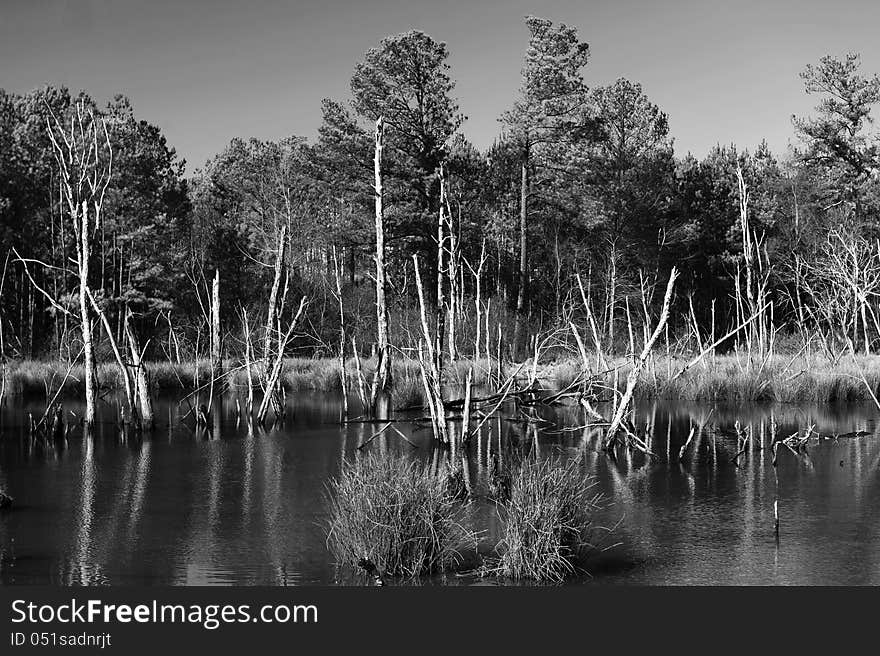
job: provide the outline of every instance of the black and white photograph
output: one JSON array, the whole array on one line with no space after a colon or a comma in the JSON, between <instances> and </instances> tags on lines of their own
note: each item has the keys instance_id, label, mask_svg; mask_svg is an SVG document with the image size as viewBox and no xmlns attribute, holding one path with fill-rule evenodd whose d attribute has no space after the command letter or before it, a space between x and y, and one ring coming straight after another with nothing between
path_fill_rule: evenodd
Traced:
<instances>
[{"instance_id":1,"label":"black and white photograph","mask_svg":"<svg viewBox=\"0 0 880 656\"><path fill-rule=\"evenodd\" d=\"M557 590L660 586L877 586L880 578L880 139L875 120L880 110L880 8L870 1L755 2L328 0L1 0L0 28L0 588L103 589L233 588L416 588L419 599L453 586ZM394 590L370 591L376 604Z\"/></svg>"}]
</instances>

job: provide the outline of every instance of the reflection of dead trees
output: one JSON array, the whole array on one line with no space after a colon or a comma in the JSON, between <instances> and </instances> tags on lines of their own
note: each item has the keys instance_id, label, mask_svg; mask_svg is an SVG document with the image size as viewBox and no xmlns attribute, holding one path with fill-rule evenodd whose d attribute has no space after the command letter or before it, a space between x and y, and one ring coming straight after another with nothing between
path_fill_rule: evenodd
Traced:
<instances>
[{"instance_id":1,"label":"reflection of dead trees","mask_svg":"<svg viewBox=\"0 0 880 656\"><path fill-rule=\"evenodd\" d=\"M777 468L778 460L778 452L782 446L787 448L795 457L799 459L807 454L807 449L812 439L819 441L824 437L815 431L815 424L810 424L804 431L803 435L798 431L781 440L774 441L772 447L773 456L771 465Z\"/></svg>"},{"instance_id":2,"label":"reflection of dead trees","mask_svg":"<svg viewBox=\"0 0 880 656\"><path fill-rule=\"evenodd\" d=\"M39 420L35 420L31 414L30 419L30 425L29 430L31 439L42 439L48 442L59 444L65 443L67 439L69 429L69 425L65 422L63 406L59 403L53 401L48 404L44 413Z\"/></svg>"},{"instance_id":3,"label":"reflection of dead trees","mask_svg":"<svg viewBox=\"0 0 880 656\"><path fill-rule=\"evenodd\" d=\"M45 410L39 420L34 420L33 415L29 415L29 431L31 440L41 439L58 444L66 442L69 429L69 425L65 421L63 407L58 399L67 381L71 378L71 374L76 358L68 360L66 372L57 387L53 391L55 374L45 384L47 402Z\"/></svg>"},{"instance_id":4,"label":"reflection of dead trees","mask_svg":"<svg viewBox=\"0 0 880 656\"><path fill-rule=\"evenodd\" d=\"M0 511L8 510L12 508L14 502L14 498L6 493L0 489Z\"/></svg>"}]
</instances>

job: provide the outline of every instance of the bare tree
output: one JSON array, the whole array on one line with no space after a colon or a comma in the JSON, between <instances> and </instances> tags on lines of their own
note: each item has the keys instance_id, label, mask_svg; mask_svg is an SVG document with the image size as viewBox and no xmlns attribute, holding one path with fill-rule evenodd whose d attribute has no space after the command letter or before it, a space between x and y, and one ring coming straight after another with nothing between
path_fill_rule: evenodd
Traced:
<instances>
[{"instance_id":1,"label":"bare tree","mask_svg":"<svg viewBox=\"0 0 880 656\"><path fill-rule=\"evenodd\" d=\"M280 233L278 237L275 262L274 267L273 282L268 303L268 310L264 341L264 351L263 355L265 366L268 367L269 357L272 350L272 335L275 330L275 326L278 307L278 299L285 255L285 251L287 240L287 225L282 225Z\"/></svg>"},{"instance_id":2,"label":"bare tree","mask_svg":"<svg viewBox=\"0 0 880 656\"><path fill-rule=\"evenodd\" d=\"M223 366L221 344L220 321L220 273L218 268L215 272L212 284L211 317L211 357L212 375L215 379L222 374Z\"/></svg>"},{"instance_id":3,"label":"bare tree","mask_svg":"<svg viewBox=\"0 0 880 656\"><path fill-rule=\"evenodd\" d=\"M768 301L769 292L770 268L763 236L758 237L750 224L749 215L749 207L750 195L743 176L742 168L738 166L736 171L739 201L740 227L743 246L743 267L745 275L744 284L740 278L740 273L738 269L735 281L738 318L742 321L749 317L758 317L751 322L745 332L749 354L755 352L760 356L764 355L770 343L770 326L765 316L761 316Z\"/></svg>"},{"instance_id":4,"label":"bare tree","mask_svg":"<svg viewBox=\"0 0 880 656\"><path fill-rule=\"evenodd\" d=\"M106 190L110 182L112 170L112 150L106 125L82 99L76 102L69 118L63 124L54 114L47 121L47 129L59 170L61 193L74 232L79 295L78 296L85 369L85 413L83 419L87 426L94 422L97 384L97 377L90 308L89 276L92 247L101 224L101 213Z\"/></svg>"},{"instance_id":5,"label":"bare tree","mask_svg":"<svg viewBox=\"0 0 880 656\"><path fill-rule=\"evenodd\" d=\"M880 321L873 305L880 297L880 244L873 244L862 237L845 233L832 228L817 256L809 261L796 256L798 267L804 271L798 282L811 302L806 309L824 343L827 355L835 361L851 342L854 348L858 343L861 331L864 354L869 355L871 341L870 330L880 336Z\"/></svg>"},{"instance_id":6,"label":"bare tree","mask_svg":"<svg viewBox=\"0 0 880 656\"><path fill-rule=\"evenodd\" d=\"M143 358L146 346L142 350L136 336L130 325L131 311L127 309L124 322L131 360L131 365L134 371L134 384L139 412L140 426L145 430L152 430L154 423L152 406Z\"/></svg>"},{"instance_id":7,"label":"bare tree","mask_svg":"<svg viewBox=\"0 0 880 656\"><path fill-rule=\"evenodd\" d=\"M376 267L376 295L378 358L377 370L373 381L371 397L372 410L375 410L379 397L385 393L390 385L390 374L391 368L388 329L388 311L386 301L386 279L382 168L382 159L384 143L384 120L381 116L376 122L375 139L374 164L375 203Z\"/></svg>"}]
</instances>

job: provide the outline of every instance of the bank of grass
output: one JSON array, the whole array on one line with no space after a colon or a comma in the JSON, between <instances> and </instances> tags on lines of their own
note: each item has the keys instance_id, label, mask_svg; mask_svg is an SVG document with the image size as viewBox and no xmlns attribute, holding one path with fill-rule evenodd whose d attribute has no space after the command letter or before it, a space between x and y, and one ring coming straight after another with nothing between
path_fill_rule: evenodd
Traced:
<instances>
[{"instance_id":1,"label":"bank of grass","mask_svg":"<svg viewBox=\"0 0 880 656\"><path fill-rule=\"evenodd\" d=\"M526 460L513 471L509 500L500 504L505 523L503 538L498 546L499 556L497 565L489 570L514 579L528 579L541 582L560 583L584 570L584 564L595 547L593 542L595 538L594 515L601 508L602 495L596 491L596 482L581 471L576 460L563 461L550 459L542 461Z\"/></svg>"},{"instance_id":2,"label":"bank of grass","mask_svg":"<svg viewBox=\"0 0 880 656\"><path fill-rule=\"evenodd\" d=\"M846 357L834 363L822 357L809 358L775 355L765 361L758 358L750 359L746 356L724 355L702 361L688 370L682 375L676 376L687 361L683 358L668 362L665 357L657 360L641 376L636 392L638 396L678 400L707 400L737 403L773 402L813 404L817 405L841 403L873 403L872 395L880 395L880 356L868 356Z\"/></svg>"},{"instance_id":3,"label":"bank of grass","mask_svg":"<svg viewBox=\"0 0 880 656\"><path fill-rule=\"evenodd\" d=\"M872 403L872 394L880 396L880 356L846 356L834 363L820 356L808 358L779 354L765 360L732 355L708 356L679 376L675 376L688 361L688 356L652 357L641 374L635 393L637 398L659 398L671 400L701 400L737 403L771 402L824 404L843 403ZM15 395L42 396L49 386L53 393L64 379L67 366L62 361L9 361L5 366L5 393ZM310 390L337 393L342 385L338 360L329 358L288 358L285 363L281 380L288 391ZM150 362L146 364L148 381L155 392L189 391L210 381L211 367L207 359L196 363ZM393 364L392 404L397 409L422 405L424 401L419 365L415 359L397 358ZM576 358L563 357L542 363L538 369L540 383L561 390L575 383L582 376L582 363ZM446 364L443 383L453 390L462 388L468 371L472 369L474 385L486 385L493 365L487 360L474 361L465 359ZM99 379L103 389L118 389L122 384L116 364L105 362L99 365ZM83 369L75 365L64 385L63 395L83 394ZM246 386L246 374L239 362L229 361L225 364L232 385L242 388ZM618 367L618 386L624 387L631 361L618 357L606 362L609 368ZM357 368L353 358L346 361L346 371L352 395ZM375 369L375 359L363 359L360 368L369 382ZM606 373L597 378L607 386L613 385L614 375ZM524 383L531 368L528 363L518 369L520 378ZM506 364L505 375L511 375L519 365ZM591 357L591 368L596 369L595 359Z\"/></svg>"},{"instance_id":4,"label":"bank of grass","mask_svg":"<svg viewBox=\"0 0 880 656\"><path fill-rule=\"evenodd\" d=\"M6 394L33 397L44 396L48 389L52 394L63 384L62 395L71 396L84 394L84 371L82 365L75 365L67 375L67 364L60 361L24 360L8 362L3 370ZM282 373L282 383L289 392L308 390L326 392L339 392L343 383L338 360L327 358L287 358ZM211 366L208 360L178 363L165 361L146 363L148 384L154 392L190 391L209 384L211 379ZM418 361L403 358L393 361L393 379L392 401L395 408L418 406L424 402L423 386ZM478 385L487 383L490 361L460 360L446 365L443 384L454 387L463 385L469 368L474 371L473 382ZM124 385L115 363L102 362L98 367L98 378L102 389L109 390L121 389ZM228 373L224 380L243 390L247 384L247 374L240 362L228 361L223 365ZM346 376L353 395L358 366L351 357L346 363ZM369 387L376 365L375 359L362 359L360 367ZM253 372L256 384L257 371L255 365Z\"/></svg>"},{"instance_id":5,"label":"bank of grass","mask_svg":"<svg viewBox=\"0 0 880 656\"><path fill-rule=\"evenodd\" d=\"M651 358L641 373L635 391L635 398L676 400L717 401L741 404L752 403L799 403L820 405L844 403L858 404L873 403L872 394L880 398L880 356L845 357L833 363L823 357L806 358L780 354L764 359L732 355L721 355L707 358L678 375L692 356L660 356ZM581 376L582 364L578 360L566 358L539 368L541 379L559 390L576 383ZM631 367L631 359L616 357L605 362L609 370L618 369L617 387L622 390ZM614 384L614 374L607 372L591 379L609 388ZM594 388L599 397L610 395ZM596 369L595 360L591 364L591 369Z\"/></svg>"},{"instance_id":6,"label":"bank of grass","mask_svg":"<svg viewBox=\"0 0 880 656\"><path fill-rule=\"evenodd\" d=\"M327 544L338 564L354 567L363 559L371 561L382 573L403 577L416 577L451 569L461 561L463 551L476 549L476 534L461 522L461 507L450 494L445 480L428 472L424 466L400 456L378 457L372 455L343 463L341 474L328 485L329 524Z\"/></svg>"}]
</instances>

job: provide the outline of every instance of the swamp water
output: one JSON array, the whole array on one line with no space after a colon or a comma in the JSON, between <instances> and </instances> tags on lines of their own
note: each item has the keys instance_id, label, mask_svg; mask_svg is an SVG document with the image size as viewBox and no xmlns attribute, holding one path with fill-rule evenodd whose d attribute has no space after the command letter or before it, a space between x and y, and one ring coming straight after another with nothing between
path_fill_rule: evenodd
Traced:
<instances>
[{"instance_id":1,"label":"swamp water","mask_svg":"<svg viewBox=\"0 0 880 656\"><path fill-rule=\"evenodd\" d=\"M353 457L378 428L373 424L341 424L341 399L331 394L296 393L285 426L248 433L246 424L236 422L235 401L214 402L212 434L194 430L188 407L169 400L156 402L157 429L150 437L123 439L113 422L111 407L89 440L73 427L67 443L60 447L31 442L27 434L28 413L41 414L42 404L10 398L0 411L0 486L16 499L13 510L0 513L0 584L272 585L366 584L364 576L336 570L326 546L326 482L339 472L342 459ZM732 408L702 404L657 402L637 404L634 424L645 433L656 458L620 451L616 459L598 451L598 432L578 428L584 414L573 408L542 408L539 428L509 418L488 420L466 451L471 483L478 494L486 489L488 466L499 453L502 460L535 455L581 456L584 475L593 475L609 503L596 520L603 526L616 525L607 550L597 555L580 584L880 584L880 427L874 407L814 408L791 406ZM430 431L411 423L396 423L413 445L388 430L368 444L363 451L399 453L435 463L450 456L448 451L433 449ZM483 551L490 551L504 528L495 505L483 499L473 502L467 514L475 529L484 530ZM826 439L812 440L805 455L780 446L774 468L772 442L812 426ZM465 575L449 575L421 582L425 584L504 583ZM694 426L694 437L682 464L677 455ZM774 503L778 499L780 523L778 545L774 529ZM77 403L66 401L65 410L79 411ZM868 434L833 437L861 430Z\"/></svg>"}]
</instances>

